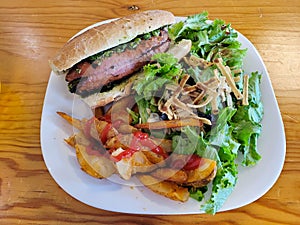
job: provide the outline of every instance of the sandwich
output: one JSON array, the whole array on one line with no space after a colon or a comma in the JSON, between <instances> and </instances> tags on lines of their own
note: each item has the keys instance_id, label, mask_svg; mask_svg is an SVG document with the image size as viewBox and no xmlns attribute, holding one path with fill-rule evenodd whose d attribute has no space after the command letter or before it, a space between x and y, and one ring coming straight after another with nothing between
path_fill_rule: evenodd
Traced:
<instances>
[{"instance_id":1,"label":"sandwich","mask_svg":"<svg viewBox=\"0 0 300 225\"><path fill-rule=\"evenodd\" d=\"M129 94L131 90L131 85L138 71L151 61L152 56L158 53L166 52L170 46L170 39L166 27L175 22L175 17L171 12L160 10L150 10L131 15L96 26L78 35L67 42L49 62L52 69L56 74L63 74L68 85L69 91L79 96L91 108L100 107L117 100Z\"/></svg>"},{"instance_id":2,"label":"sandwich","mask_svg":"<svg viewBox=\"0 0 300 225\"><path fill-rule=\"evenodd\" d=\"M80 96L92 109L114 102L106 107L99 107L99 113L91 118L76 119L63 112L56 112L64 119L79 131L64 141L76 150L76 155L81 168L89 175L102 179L117 174L126 181L134 176L143 184L154 192L184 203L191 197L199 201L203 200L211 182L210 197L200 208L206 212L213 214L220 209L235 187L238 173L237 160L241 153L243 158L241 165L255 165L261 157L257 149L258 138L261 132L261 121L263 114L259 84L262 75L257 72L245 74L242 66L246 50L241 48L241 44L237 39L237 32L220 19L207 24L207 12L190 16L186 20L175 23L173 14L165 11L153 10L132 15L91 29L70 40L50 62L53 71L59 74L64 73L70 91Z\"/></svg>"}]
</instances>

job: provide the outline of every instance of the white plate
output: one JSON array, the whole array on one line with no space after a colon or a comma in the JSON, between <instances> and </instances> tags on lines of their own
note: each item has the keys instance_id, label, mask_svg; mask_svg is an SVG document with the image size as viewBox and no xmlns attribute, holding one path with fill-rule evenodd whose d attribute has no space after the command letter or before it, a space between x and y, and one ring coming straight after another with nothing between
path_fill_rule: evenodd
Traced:
<instances>
[{"instance_id":1,"label":"white plate","mask_svg":"<svg viewBox=\"0 0 300 225\"><path fill-rule=\"evenodd\" d=\"M68 92L64 78L51 73L45 97L41 123L41 143L43 158L50 173L59 186L69 194L78 200L88 205L101 209L118 212L141 214L192 214L203 213L200 209L200 203L192 199L185 203L176 202L154 193L142 186L139 186L136 180L125 182L115 176L108 180L100 180L92 177L83 172L78 164L74 150L65 144L64 139L73 133L73 128L59 117L55 111L61 111L72 114L79 117L90 115L89 111L85 105L76 97ZM244 62L244 68L247 73L254 71L258 71L263 74L261 86L262 90L262 100L264 105L265 115L262 122L263 126L262 134L259 140L258 147L262 156L262 160L254 167L250 168L239 168L239 178L235 189L223 206L220 211L224 211L241 207L256 200L265 194L274 184L279 176L283 166L285 157L285 135L281 116L268 74L265 66L258 52L248 39L239 33L239 40L242 44L242 47L248 49Z\"/></svg>"}]
</instances>

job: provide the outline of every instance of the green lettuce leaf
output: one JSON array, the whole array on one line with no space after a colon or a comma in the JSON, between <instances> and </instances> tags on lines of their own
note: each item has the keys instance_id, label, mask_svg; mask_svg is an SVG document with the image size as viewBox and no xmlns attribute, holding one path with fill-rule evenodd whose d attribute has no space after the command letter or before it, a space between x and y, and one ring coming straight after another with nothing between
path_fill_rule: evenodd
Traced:
<instances>
[{"instance_id":1,"label":"green lettuce leaf","mask_svg":"<svg viewBox=\"0 0 300 225\"><path fill-rule=\"evenodd\" d=\"M234 189L236 184L237 176L237 166L235 162L240 144L234 138L232 134L233 130L230 124L231 119L236 114L236 109L230 107L226 107L219 112L219 115L215 126L208 135L208 143L216 149L218 153L219 161L217 173L212 185L212 193L210 199L203 204L202 208L205 212L210 214L214 214L220 209Z\"/></svg>"},{"instance_id":2,"label":"green lettuce leaf","mask_svg":"<svg viewBox=\"0 0 300 225\"><path fill-rule=\"evenodd\" d=\"M232 192L233 191L236 184L237 178L237 167L233 162L225 164L222 168L218 169L217 174L213 182L212 193L210 199L200 208L203 210L207 213L210 214L214 214L221 208Z\"/></svg>"},{"instance_id":3,"label":"green lettuce leaf","mask_svg":"<svg viewBox=\"0 0 300 225\"><path fill-rule=\"evenodd\" d=\"M157 62L157 63L145 65L143 69L144 71L144 75L137 79L133 85L133 89L136 91L139 96L143 96L146 100L150 100L154 96L156 92L162 88L165 84L170 83L178 79L181 73L181 66L178 61L173 55L165 53L158 53L152 57L152 60Z\"/></svg>"},{"instance_id":4,"label":"green lettuce leaf","mask_svg":"<svg viewBox=\"0 0 300 225\"><path fill-rule=\"evenodd\" d=\"M242 67L243 59L246 53L246 49L241 49L241 44L236 40L238 33L233 29L232 29L230 24L226 24L223 20L217 19L212 22L208 22L208 14L205 10L205 12L188 17L185 21L182 21L170 27L169 26L169 30L170 38L175 41L179 41L183 39L188 39L192 40L192 45L191 52L208 61L212 61L218 57L222 56L223 60L227 65L233 69L238 69Z\"/></svg>"},{"instance_id":5,"label":"green lettuce leaf","mask_svg":"<svg viewBox=\"0 0 300 225\"><path fill-rule=\"evenodd\" d=\"M261 158L260 154L258 153L257 146L257 140L261 131L261 125L256 123L253 123L249 121L242 121L237 124L233 124L233 126L235 126L233 133L235 138L241 143L240 151L241 151L244 157L243 162L242 160L242 165L246 166L255 165Z\"/></svg>"},{"instance_id":6,"label":"green lettuce leaf","mask_svg":"<svg viewBox=\"0 0 300 225\"><path fill-rule=\"evenodd\" d=\"M174 153L181 154L196 154L204 158L206 158L214 160L218 163L220 162L217 150L204 138L204 133L198 129L194 127L192 127L186 126L188 127L183 127L180 134L178 135L174 135L172 139L172 150Z\"/></svg>"},{"instance_id":7,"label":"green lettuce leaf","mask_svg":"<svg viewBox=\"0 0 300 225\"><path fill-rule=\"evenodd\" d=\"M146 123L149 117L149 113L148 113L147 109L149 109L149 102L144 99L145 98L140 98L136 96L135 99L136 102L138 107L139 113L139 115L141 119L142 123Z\"/></svg>"},{"instance_id":8,"label":"green lettuce leaf","mask_svg":"<svg viewBox=\"0 0 300 225\"><path fill-rule=\"evenodd\" d=\"M263 104L261 100L261 93L260 89L261 77L262 76L260 73L256 72L252 73L249 79L249 90L248 88L249 95L248 100L251 107L249 109L249 116L251 120L251 121L255 122L260 123L263 117L264 113L263 108Z\"/></svg>"},{"instance_id":9,"label":"green lettuce leaf","mask_svg":"<svg viewBox=\"0 0 300 225\"><path fill-rule=\"evenodd\" d=\"M261 158L257 148L257 142L262 130L261 121L263 117L263 105L261 101L261 94L259 84L260 86L261 75L257 72L252 73L249 79L248 97L249 105L245 106L238 106L237 112L232 119L231 126L233 129L233 135L241 144L240 149L238 149L242 152L244 159L243 157L242 165L246 166L255 165Z\"/></svg>"},{"instance_id":10,"label":"green lettuce leaf","mask_svg":"<svg viewBox=\"0 0 300 225\"><path fill-rule=\"evenodd\" d=\"M193 198L198 201L202 201L203 200L208 189L207 186L203 186L205 187L197 188L190 188L189 193L190 193L190 197Z\"/></svg>"},{"instance_id":11,"label":"green lettuce leaf","mask_svg":"<svg viewBox=\"0 0 300 225\"><path fill-rule=\"evenodd\" d=\"M208 12L204 11L203 13L190 16L184 21L178 22L168 29L169 37L173 40L183 39L182 38L182 36L188 36L189 34L189 30L199 30L197 31L207 28L209 25L207 23ZM190 38L188 38L192 40L194 39Z\"/></svg>"}]
</instances>

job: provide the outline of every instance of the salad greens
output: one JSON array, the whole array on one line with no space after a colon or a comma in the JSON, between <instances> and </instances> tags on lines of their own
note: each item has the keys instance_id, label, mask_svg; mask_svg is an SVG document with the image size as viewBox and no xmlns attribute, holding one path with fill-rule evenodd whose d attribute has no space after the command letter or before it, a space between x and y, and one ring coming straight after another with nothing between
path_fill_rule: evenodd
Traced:
<instances>
[{"instance_id":1,"label":"salad greens","mask_svg":"<svg viewBox=\"0 0 300 225\"><path fill-rule=\"evenodd\" d=\"M232 29L230 24L226 24L223 20L216 19L210 23L208 21L208 12L203 12L203 13L191 16L190 16L184 21L179 22L173 26L169 30L169 35L173 40L178 41L184 39L188 39L192 40L192 47L191 52L196 54L200 57L205 59L208 61L212 61L217 58L221 56L226 65L232 68L236 69L242 67L243 59L246 53L246 49L240 49L241 43L236 39L238 35L237 32Z\"/></svg>"},{"instance_id":2,"label":"salad greens","mask_svg":"<svg viewBox=\"0 0 300 225\"><path fill-rule=\"evenodd\" d=\"M146 100L150 100L155 95L156 91L160 90L166 83L170 83L174 80L178 80L181 70L181 66L178 62L178 60L171 55L163 53L159 53L153 56L152 60L156 60L157 64L149 64L144 67L144 77L136 82L136 85L133 87L136 91L138 95L142 95Z\"/></svg>"},{"instance_id":3,"label":"salad greens","mask_svg":"<svg viewBox=\"0 0 300 225\"><path fill-rule=\"evenodd\" d=\"M153 104L153 99L159 95L156 92L162 89L165 84L174 82L174 80L178 80L181 70L181 66L178 62L178 60L171 55L167 54L160 54L160 53L153 56L153 60L155 60L158 64L149 64L144 67L144 76L137 80L133 88L137 92L136 100L141 118L142 123L147 122L149 115L147 111L148 108L153 109L152 112L156 112L157 105Z\"/></svg>"},{"instance_id":4,"label":"salad greens","mask_svg":"<svg viewBox=\"0 0 300 225\"><path fill-rule=\"evenodd\" d=\"M205 200L204 204L200 208L207 213L214 214L220 209L234 189L238 178L238 164L245 166L254 166L261 158L257 148L257 141L261 132L261 122L263 115L263 106L261 100L260 84L261 76L258 72L254 72L249 75L248 90L248 105L243 105L240 100L231 94L233 105L224 104L220 99L218 102L218 107L219 111L217 115L212 115L211 108L208 106L201 110L201 114L212 118L212 126L208 129L197 129L194 127L185 127L171 135L173 152L180 154L196 154L203 157L215 160L217 163L217 172L210 188L192 188L190 192L190 196L200 201ZM213 61L221 57L224 65L229 67L231 71L236 70L241 71L236 74L232 73L233 76L238 76L242 81L245 73L242 69L244 59L247 49L241 49L241 44L237 39L238 33L222 20L217 19L208 23L208 12L203 13L191 16L184 21L179 22L169 27L169 34L172 41L177 42L183 39L189 39L193 42L190 54L196 56L209 62L215 62ZM194 83L207 81L215 75L214 71L217 67L213 65L206 68L192 67L188 67L183 62L179 62L171 55L165 53L161 53L154 56L153 60L158 62L144 67L145 77L137 81L133 87L137 94L136 98L141 119L144 124L149 116L149 110L152 112L157 112L157 104L153 98L161 95L160 90L164 88L167 84L178 83L182 77L182 74L186 73L190 75ZM243 92L243 82L236 82L239 90ZM242 154L243 162L238 162L237 157ZM206 196L209 192L211 196ZM208 193L204 193L209 189Z\"/></svg>"}]
</instances>

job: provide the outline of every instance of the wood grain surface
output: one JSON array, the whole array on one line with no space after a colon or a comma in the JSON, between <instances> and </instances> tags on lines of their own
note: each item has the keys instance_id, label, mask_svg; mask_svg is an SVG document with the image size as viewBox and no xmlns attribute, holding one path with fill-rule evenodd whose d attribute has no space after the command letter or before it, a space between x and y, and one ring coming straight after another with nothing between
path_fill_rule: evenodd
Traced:
<instances>
[{"instance_id":1,"label":"wood grain surface","mask_svg":"<svg viewBox=\"0 0 300 225\"><path fill-rule=\"evenodd\" d=\"M84 1L76 0L46 1L26 0L0 1L0 193L0 224L134 224L161 224L165 225L176 224L300 224L300 107L299 103L300 89L300 65L299 61L300 43L300 2L296 0L274 0L264 1L256 0L206 1L192 0L188 1L156 0L131 1L121 0ZM281 111L286 133L286 157L283 170L277 182L262 198L244 207L214 215L181 215L175 216L133 215L110 212L90 207L76 200L61 189L50 176L42 157L40 142L40 122L44 96L50 72L47 60L73 35L83 28L96 22L133 13L134 7L140 10L155 9L166 9L181 17L208 10L210 19L220 18L231 24L251 41L259 51L267 67Z\"/></svg>"}]
</instances>

